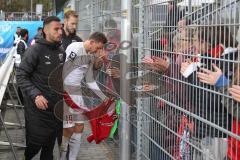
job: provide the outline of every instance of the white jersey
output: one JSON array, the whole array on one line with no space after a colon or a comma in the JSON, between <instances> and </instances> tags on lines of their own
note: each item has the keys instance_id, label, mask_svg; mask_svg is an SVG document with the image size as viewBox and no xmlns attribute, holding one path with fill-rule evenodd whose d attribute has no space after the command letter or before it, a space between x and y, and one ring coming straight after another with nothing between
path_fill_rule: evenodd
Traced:
<instances>
[{"instance_id":1,"label":"white jersey","mask_svg":"<svg viewBox=\"0 0 240 160\"><path fill-rule=\"evenodd\" d=\"M84 75L87 71L88 68L90 64L86 64L78 66L77 67L77 68L71 71L64 80L64 84L71 86L80 86L82 81L84 77ZM67 62L74 58L85 55L87 55L87 53L83 45L83 42L74 42L67 47L66 52L66 58L65 62ZM90 54L89 56L91 56Z\"/></svg>"},{"instance_id":2,"label":"white jersey","mask_svg":"<svg viewBox=\"0 0 240 160\"><path fill-rule=\"evenodd\" d=\"M101 102L101 100L96 98L86 97L82 96L82 90L81 88L83 83L86 83L85 87L86 85L90 89L103 100L107 97L102 93L93 77L93 67L94 55L87 53L84 47L83 42L73 42L67 47L66 52L66 58L65 63L63 69L63 84L65 92L70 98L72 102L68 103L65 98L64 105L64 115L63 128L67 128L72 127L77 123L84 123L85 119L81 112L74 110L70 107L72 103L76 104L78 108L85 111L89 111Z\"/></svg>"},{"instance_id":3,"label":"white jersey","mask_svg":"<svg viewBox=\"0 0 240 160\"><path fill-rule=\"evenodd\" d=\"M81 84L84 79L88 73L93 72L92 69L92 62L94 58L94 56L90 54L87 54L87 53L83 45L83 42L74 42L68 46L66 50L66 58L64 67L69 66L67 67L72 69L68 70L64 69L64 72L68 72L65 77L63 82L64 84L64 88L65 90L76 104L78 104L79 107L83 107L83 100L81 95L81 91L78 92L76 88L82 89L81 88ZM93 78L93 74L90 74L92 81L88 82L86 82L86 84L88 88L93 90L97 95L103 99L106 99L105 95L101 92L96 82ZM74 89L74 94L73 92ZM80 94L75 94L78 93Z\"/></svg>"}]
</instances>

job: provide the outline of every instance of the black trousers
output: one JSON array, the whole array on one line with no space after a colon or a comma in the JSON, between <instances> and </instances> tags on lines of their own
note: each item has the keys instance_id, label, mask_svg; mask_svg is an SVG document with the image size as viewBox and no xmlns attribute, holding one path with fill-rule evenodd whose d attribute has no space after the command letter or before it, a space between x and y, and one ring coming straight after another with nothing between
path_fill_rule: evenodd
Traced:
<instances>
[{"instance_id":1,"label":"black trousers","mask_svg":"<svg viewBox=\"0 0 240 160\"><path fill-rule=\"evenodd\" d=\"M25 108L25 119L26 139L26 143L27 147L25 149L25 160L30 160L40 151L41 151L40 160L53 160L53 151L57 136L62 132L62 122L56 118L54 113L53 110L54 105L55 107L56 101L59 99L55 100L56 99L52 98L54 100L49 101L48 105L49 109L47 110L39 110L31 99L26 96L24 96Z\"/></svg>"},{"instance_id":2,"label":"black trousers","mask_svg":"<svg viewBox=\"0 0 240 160\"><path fill-rule=\"evenodd\" d=\"M53 141L43 146L41 146L33 144L27 144L27 148L26 146L24 155L25 156L25 160L30 160L36 155L37 155L40 150L41 150L40 159L41 160L53 160L53 151L55 143Z\"/></svg>"},{"instance_id":3,"label":"black trousers","mask_svg":"<svg viewBox=\"0 0 240 160\"><path fill-rule=\"evenodd\" d=\"M24 106L24 100L22 92L18 86L18 88L17 91L21 102Z\"/></svg>"}]
</instances>

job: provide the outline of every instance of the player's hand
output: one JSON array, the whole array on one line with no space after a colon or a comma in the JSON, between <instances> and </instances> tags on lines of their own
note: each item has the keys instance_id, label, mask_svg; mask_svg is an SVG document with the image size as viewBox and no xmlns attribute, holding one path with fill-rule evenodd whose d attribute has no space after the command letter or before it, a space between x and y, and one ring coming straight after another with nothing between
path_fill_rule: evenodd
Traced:
<instances>
[{"instance_id":1,"label":"player's hand","mask_svg":"<svg viewBox=\"0 0 240 160\"><path fill-rule=\"evenodd\" d=\"M38 109L45 110L48 108L48 103L47 99L45 99L42 95L38 95L37 97L36 95L35 102L35 103Z\"/></svg>"},{"instance_id":2,"label":"player's hand","mask_svg":"<svg viewBox=\"0 0 240 160\"><path fill-rule=\"evenodd\" d=\"M94 63L94 68L96 69L100 69L102 67L103 63L103 62L107 60L107 55L106 51L102 50L100 50L96 53L96 57Z\"/></svg>"},{"instance_id":3,"label":"player's hand","mask_svg":"<svg viewBox=\"0 0 240 160\"><path fill-rule=\"evenodd\" d=\"M106 50L102 49L100 51L99 49L96 55L96 57L103 60L107 60L108 54L108 52Z\"/></svg>"}]
</instances>

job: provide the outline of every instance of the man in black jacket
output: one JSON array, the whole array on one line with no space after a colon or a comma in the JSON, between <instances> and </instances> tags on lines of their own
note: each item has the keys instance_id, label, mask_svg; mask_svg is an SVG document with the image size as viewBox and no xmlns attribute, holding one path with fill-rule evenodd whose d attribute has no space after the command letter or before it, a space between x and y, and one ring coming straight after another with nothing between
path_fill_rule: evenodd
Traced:
<instances>
[{"instance_id":1,"label":"man in black jacket","mask_svg":"<svg viewBox=\"0 0 240 160\"><path fill-rule=\"evenodd\" d=\"M69 45L73 42L82 42L82 40L78 35L77 37L76 32L78 21L78 16L76 12L72 10L67 11L64 15L64 21L63 34L62 45L65 51L68 46Z\"/></svg>"},{"instance_id":2,"label":"man in black jacket","mask_svg":"<svg viewBox=\"0 0 240 160\"><path fill-rule=\"evenodd\" d=\"M41 149L41 153L40 160L53 160L53 150L57 134L59 132L62 130L62 122L57 119L54 114L54 108L57 103L62 100L62 96L54 91L49 87L48 82L49 76L54 69L61 64L63 64L64 60L65 52L61 49L60 44L62 36L62 27L59 18L52 16L46 18L43 23L43 34L44 38L38 40L36 44L30 47L25 53L25 55L17 71L17 82L21 89L23 93L25 102L25 110L26 132L26 139L25 160L31 160ZM63 77L58 77L56 78L60 79Z\"/></svg>"},{"instance_id":3,"label":"man in black jacket","mask_svg":"<svg viewBox=\"0 0 240 160\"><path fill-rule=\"evenodd\" d=\"M21 60L23 57L25 50L29 47L27 46L28 38L28 30L26 29L21 29L20 34L21 39L20 40L17 44L17 53L15 63L16 67L18 67L21 61ZM19 87L18 88L18 93L22 104L24 104L23 97L22 93Z\"/></svg>"},{"instance_id":4,"label":"man in black jacket","mask_svg":"<svg viewBox=\"0 0 240 160\"><path fill-rule=\"evenodd\" d=\"M18 53L21 57L22 60L23 56L23 55L26 49L27 49L28 35L28 30L26 29L21 29L20 34L21 38L17 45L17 55Z\"/></svg>"}]
</instances>

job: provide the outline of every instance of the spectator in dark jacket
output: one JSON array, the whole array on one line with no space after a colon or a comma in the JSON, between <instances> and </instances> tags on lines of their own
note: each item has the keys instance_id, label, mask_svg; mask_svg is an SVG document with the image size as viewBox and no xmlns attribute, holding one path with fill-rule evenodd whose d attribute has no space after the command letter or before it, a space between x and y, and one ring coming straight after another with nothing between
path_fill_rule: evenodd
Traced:
<instances>
[{"instance_id":1,"label":"spectator in dark jacket","mask_svg":"<svg viewBox=\"0 0 240 160\"><path fill-rule=\"evenodd\" d=\"M191 102L194 114L201 118L206 120L211 124L207 124L199 119L194 119L193 141L195 141L197 146L205 151L201 152L195 150L193 155L194 159L203 158L207 155L213 159L224 159L226 155L227 144L225 138L226 138L226 134L211 125L216 125L225 129L226 130L230 130L231 118L228 114L226 109L221 102L221 97L214 92L215 88L213 86L204 84L199 82L199 80L203 82L199 76L199 72L197 77L197 75L194 68L193 73L185 80L195 86L189 88L192 94L192 98ZM203 67L209 70L213 70L211 69L217 67L212 64L215 64L224 71L223 74L227 77L232 78L233 65L229 62L223 60L235 60L237 55L235 52L224 54L224 49L227 47L234 47L233 39L230 35L228 28L224 28L223 26L205 26L203 27L199 27L196 33L194 43L195 48L196 56L189 60L181 64L181 72L183 76L189 66L194 62L199 66Z\"/></svg>"},{"instance_id":2,"label":"spectator in dark jacket","mask_svg":"<svg viewBox=\"0 0 240 160\"><path fill-rule=\"evenodd\" d=\"M75 11L71 10L67 11L64 15L64 20L63 33L62 46L64 49L65 51L68 46L69 45L73 42L82 42L82 40L78 35L77 37L76 33L78 22L78 15Z\"/></svg>"},{"instance_id":3,"label":"spectator in dark jacket","mask_svg":"<svg viewBox=\"0 0 240 160\"><path fill-rule=\"evenodd\" d=\"M53 150L56 138L58 132L62 131L62 122L57 119L54 114L54 108L57 103L62 100L62 96L51 89L48 83L49 76L58 65L63 64L64 60L64 56L65 52L60 48L62 35L62 26L60 22L60 19L54 16L46 18L43 23L44 38L39 40L36 44L29 48L25 53L25 55L17 71L17 81L18 85L23 93L25 102L25 115L26 133L26 137L25 160L30 160L41 150L40 160L53 160ZM56 77L57 80L62 79L61 75L60 77Z\"/></svg>"},{"instance_id":4,"label":"spectator in dark jacket","mask_svg":"<svg viewBox=\"0 0 240 160\"><path fill-rule=\"evenodd\" d=\"M21 57L22 60L24 53L28 46L27 47L28 37L28 30L26 29L21 29L20 34L21 38L17 45L17 55L18 53Z\"/></svg>"},{"instance_id":5,"label":"spectator in dark jacket","mask_svg":"<svg viewBox=\"0 0 240 160\"><path fill-rule=\"evenodd\" d=\"M18 41L17 46L17 54L15 56L16 60L15 58L15 64L17 68L21 62L22 57L23 58L25 50L29 47L27 46L28 38L28 31L27 29L23 29L20 31L20 35L21 39ZM19 97L21 101L22 104L24 104L23 97L22 93L19 87L18 86L18 91Z\"/></svg>"},{"instance_id":6,"label":"spectator in dark jacket","mask_svg":"<svg viewBox=\"0 0 240 160\"><path fill-rule=\"evenodd\" d=\"M36 43L36 41L42 38L43 38L43 30L42 32L43 28L42 27L38 27L37 32L37 33L34 37L32 41L31 40L30 45L32 45Z\"/></svg>"},{"instance_id":7,"label":"spectator in dark jacket","mask_svg":"<svg viewBox=\"0 0 240 160\"><path fill-rule=\"evenodd\" d=\"M240 96L239 75L239 64L235 62L235 71L233 77L234 77L231 81L230 79L224 75L222 70L214 64L213 65L214 71L202 68L200 73L199 71L198 73L198 77L201 82L214 86L215 86L216 90L220 91L221 93L225 95L222 99L221 102L227 110L232 116L233 117L233 121L231 125L232 127L232 132L235 133L239 135L240 125L239 121L240 119L239 109ZM235 138L229 135L228 140L228 150L227 154L229 159L233 160L237 160L240 155L239 149L240 147L240 141ZM232 94L232 99L226 96L229 92L231 96ZM238 62L239 62L239 56L238 58ZM231 82L232 80L232 85L231 87Z\"/></svg>"},{"instance_id":8,"label":"spectator in dark jacket","mask_svg":"<svg viewBox=\"0 0 240 160\"><path fill-rule=\"evenodd\" d=\"M64 13L64 23L63 27L62 44L62 48L66 51L67 48L71 43L76 42L82 42L82 39L78 36L76 35L76 31L78 23L78 15L75 11L71 10L68 10L68 11ZM60 147L62 140L62 133L60 132L58 136L58 144ZM70 146L74 145L75 140L73 139L72 138L68 146Z\"/></svg>"},{"instance_id":9,"label":"spectator in dark jacket","mask_svg":"<svg viewBox=\"0 0 240 160\"><path fill-rule=\"evenodd\" d=\"M232 114L234 118L232 124L232 132L235 134L240 135L240 115L239 111L240 107L240 78L239 73L240 69L239 67L239 63L238 63L235 69L233 81L232 85L228 90L233 99L234 100L232 100L229 99L222 102L225 103L225 107L227 107L232 113ZM232 160L237 160L240 156L240 141L235 138L231 136L229 136L228 139L228 150L227 154L229 159ZM240 60L238 57L238 62L240 62Z\"/></svg>"},{"instance_id":10,"label":"spectator in dark jacket","mask_svg":"<svg viewBox=\"0 0 240 160\"><path fill-rule=\"evenodd\" d=\"M233 121L231 125L232 129L232 132L239 135L240 125L239 121L240 119L239 108L240 110L239 104L240 100L239 71L239 59L240 61L239 52L236 48L228 48L224 50L226 50L237 53L238 58L237 63L232 62L234 67L234 71L233 77L226 76L223 72L223 70L219 68L216 64L213 64L214 71L203 68L202 67L201 72L198 72L198 77L201 82L214 86L218 91L225 95L224 97L223 95L221 102L227 110L229 114L231 114L233 118ZM228 140L228 150L227 154L229 159L233 160L237 160L240 155L239 148L240 150L240 141L235 138L229 135ZM232 95L232 99L226 96L229 93ZM226 67L225 70L227 70Z\"/></svg>"},{"instance_id":11,"label":"spectator in dark jacket","mask_svg":"<svg viewBox=\"0 0 240 160\"><path fill-rule=\"evenodd\" d=\"M183 81L182 77L180 73L180 65L184 59L186 55L191 54L192 43L194 28L189 27L185 25L181 29L181 33L178 34L178 36L174 42L174 53L169 52L169 50L164 52L161 48L158 48L160 43L159 41L152 46L150 50L153 50L152 56L152 60L147 58L142 61L147 65L147 69L151 69L158 72L155 76L161 79L163 79L160 74L164 73L168 80L169 84L161 86L162 90L165 86L167 89L167 94L159 95L168 101L188 111L191 111L191 107L189 101L189 92L188 85L182 82ZM182 114L178 112L178 110L170 105L166 105L164 101L160 100L159 103L159 108L154 110L160 112L159 120L163 123L169 128L175 132L177 132L180 137L183 137L183 133L188 131L185 126L190 125L192 125L192 123L187 115ZM168 131L168 129L162 128L160 133L154 139L164 148L168 148L168 152L175 157L179 157L180 143L177 143L181 138L178 137L171 132ZM151 159L159 159L159 157L166 160L171 158L164 153L159 150L155 156L151 157ZM179 129L180 124L183 120L187 121L187 125L185 124L184 129ZM181 142L182 146L187 144L183 142ZM161 139L162 136L165 139ZM168 144L165 146L163 145Z\"/></svg>"}]
</instances>

